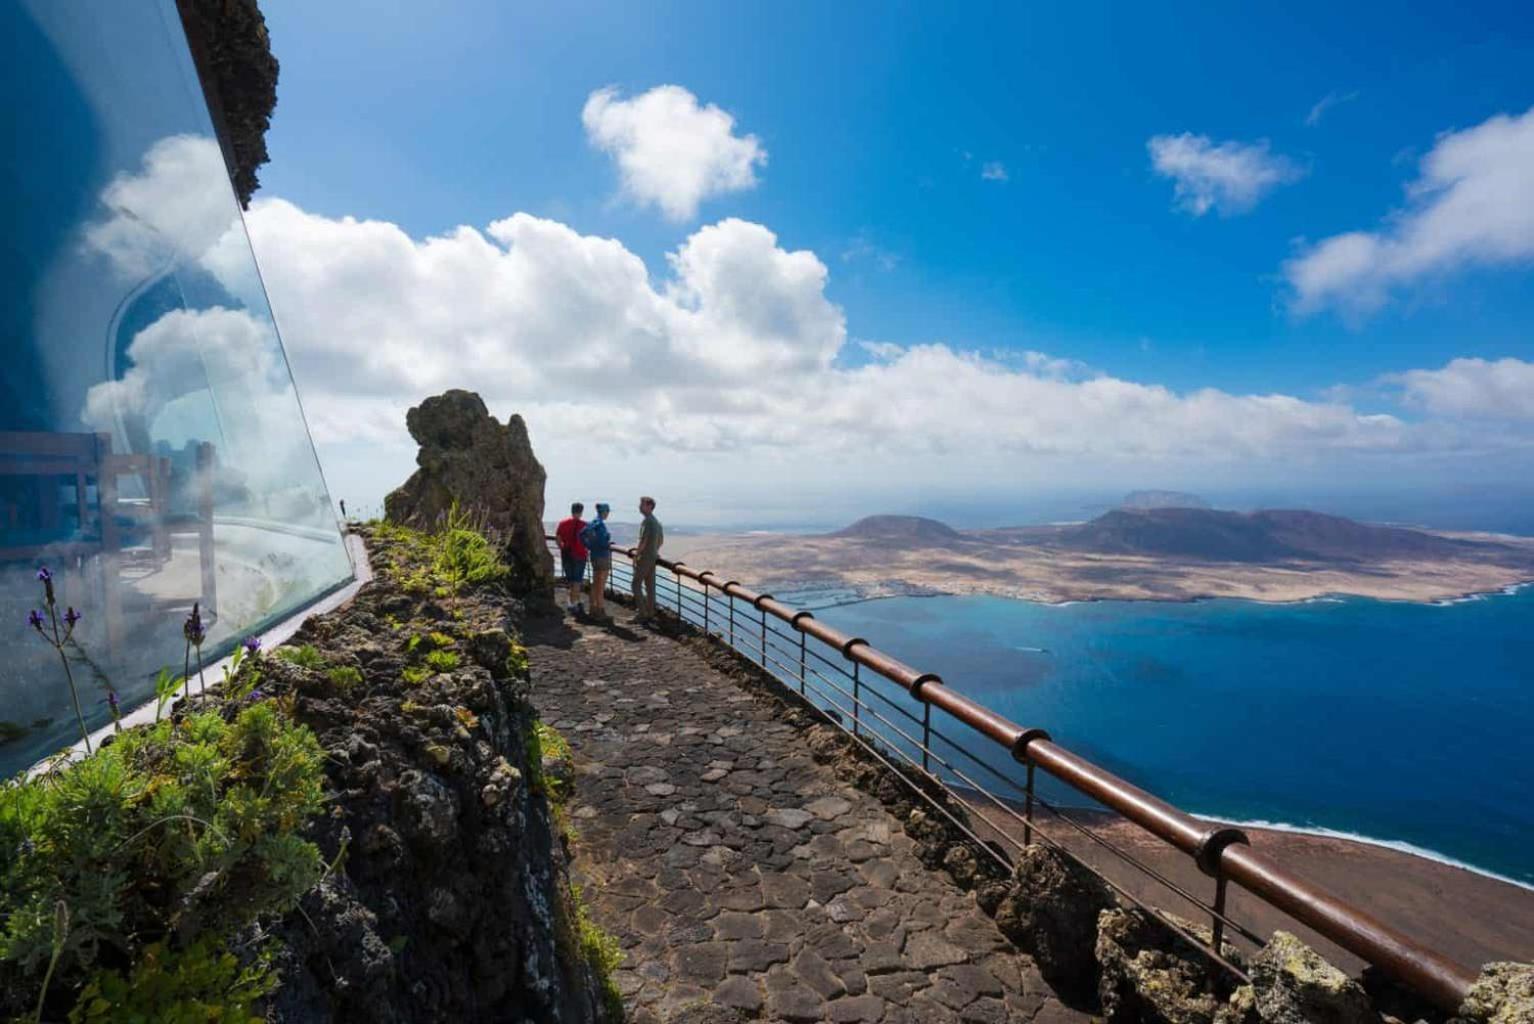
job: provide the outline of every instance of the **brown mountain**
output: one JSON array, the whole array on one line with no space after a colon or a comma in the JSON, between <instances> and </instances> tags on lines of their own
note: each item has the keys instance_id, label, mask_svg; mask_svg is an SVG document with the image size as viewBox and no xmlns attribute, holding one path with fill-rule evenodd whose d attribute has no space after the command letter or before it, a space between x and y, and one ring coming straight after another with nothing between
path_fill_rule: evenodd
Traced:
<instances>
[{"instance_id":1,"label":"brown mountain","mask_svg":"<svg viewBox=\"0 0 1534 1024\"><path fill-rule=\"evenodd\" d=\"M833 537L884 541L909 546L944 546L964 541L963 535L946 524L930 518L900 515L873 515L858 520L849 526L829 535Z\"/></svg>"},{"instance_id":2,"label":"brown mountain","mask_svg":"<svg viewBox=\"0 0 1534 1024\"><path fill-rule=\"evenodd\" d=\"M1440 559L1495 556L1503 545L1450 538L1411 529L1371 525L1336 516L1302 510L1268 510L1250 513L1190 508L1159 508L1151 509L1115 509L1087 523L1057 531L1050 546L1091 553L1176 557L1218 561L1261 563L1292 561L1357 562L1415 558Z\"/></svg>"}]
</instances>

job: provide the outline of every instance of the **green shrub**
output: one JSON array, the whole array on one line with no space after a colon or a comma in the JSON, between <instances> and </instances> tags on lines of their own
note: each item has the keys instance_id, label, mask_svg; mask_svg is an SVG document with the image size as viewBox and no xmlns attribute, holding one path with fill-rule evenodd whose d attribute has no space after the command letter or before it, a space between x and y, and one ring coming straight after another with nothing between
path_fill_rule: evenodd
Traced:
<instances>
[{"instance_id":1,"label":"green shrub","mask_svg":"<svg viewBox=\"0 0 1534 1024\"><path fill-rule=\"evenodd\" d=\"M432 675L431 670L423 666L406 666L402 672L402 679L408 685L415 686L424 682Z\"/></svg>"},{"instance_id":2,"label":"green shrub","mask_svg":"<svg viewBox=\"0 0 1534 1024\"><path fill-rule=\"evenodd\" d=\"M566 739L556 730L538 721L528 736L528 777L533 791L544 796L552 804L559 805L568 797L567 786L563 781L548 777L543 770L543 761L547 758L557 760L573 761L573 753Z\"/></svg>"},{"instance_id":3,"label":"green shrub","mask_svg":"<svg viewBox=\"0 0 1534 1024\"><path fill-rule=\"evenodd\" d=\"M512 676L523 677L528 673L530 667L526 649L519 644L513 643L507 659L507 669Z\"/></svg>"},{"instance_id":4,"label":"green shrub","mask_svg":"<svg viewBox=\"0 0 1534 1024\"><path fill-rule=\"evenodd\" d=\"M111 970L98 971L89 979L69 1017L70 1024L248 1024L258 1024L266 1018L255 1009L258 1002L276 988L278 979L266 956L259 956L254 964L242 966L230 952L210 940L202 940L178 953L157 942L146 947L127 975Z\"/></svg>"},{"instance_id":5,"label":"green shrub","mask_svg":"<svg viewBox=\"0 0 1534 1024\"><path fill-rule=\"evenodd\" d=\"M51 961L58 958L51 984L53 991L73 991L108 953L110 962L135 964L157 942L174 951L174 937L189 922L203 935L226 937L264 914L286 912L320 879L323 867L318 849L298 832L323 806L322 750L311 731L281 716L271 700L246 706L231 723L212 711L125 731L111 745L55 773L0 785L0 992L38 990ZM204 975L207 970L188 960L179 970Z\"/></svg>"},{"instance_id":6,"label":"green shrub","mask_svg":"<svg viewBox=\"0 0 1534 1024\"><path fill-rule=\"evenodd\" d=\"M358 668L351 666L338 666L328 670L327 677L333 686L344 691L349 690L363 683L363 676Z\"/></svg>"},{"instance_id":7,"label":"green shrub","mask_svg":"<svg viewBox=\"0 0 1534 1024\"><path fill-rule=\"evenodd\" d=\"M449 672L457 668L460 662L459 656L454 652L443 650L433 650L424 657L425 664L435 672Z\"/></svg>"},{"instance_id":8,"label":"green shrub","mask_svg":"<svg viewBox=\"0 0 1534 1024\"><path fill-rule=\"evenodd\" d=\"M455 643L454 639L447 634L436 631L427 634L427 639L435 648L442 649L453 647Z\"/></svg>"},{"instance_id":9,"label":"green shrub","mask_svg":"<svg viewBox=\"0 0 1534 1024\"><path fill-rule=\"evenodd\" d=\"M326 664L325 659L313 645L305 644L298 647L284 646L277 649L276 653L278 657L291 663L306 668L316 670L323 669Z\"/></svg>"},{"instance_id":10,"label":"green shrub","mask_svg":"<svg viewBox=\"0 0 1534 1024\"><path fill-rule=\"evenodd\" d=\"M509 579L511 574L498 549L475 525L472 517L454 505L440 531L429 533L387 523L374 527L374 541L397 546L400 550L378 561L386 573L408 593L420 596L431 594L440 597L450 597L464 588L497 585Z\"/></svg>"},{"instance_id":11,"label":"green shrub","mask_svg":"<svg viewBox=\"0 0 1534 1024\"><path fill-rule=\"evenodd\" d=\"M624 956L618 939L603 929L591 919L580 886L571 885L571 897L576 916L576 929L580 954L593 972L603 996L603 1001L612 1020L622 1020L624 1015L622 998L612 974L621 964Z\"/></svg>"}]
</instances>

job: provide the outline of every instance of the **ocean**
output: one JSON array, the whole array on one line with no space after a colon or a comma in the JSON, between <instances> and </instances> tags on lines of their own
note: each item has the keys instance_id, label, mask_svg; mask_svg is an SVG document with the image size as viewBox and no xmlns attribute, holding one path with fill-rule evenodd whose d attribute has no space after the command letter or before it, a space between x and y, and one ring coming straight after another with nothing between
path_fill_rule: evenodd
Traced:
<instances>
[{"instance_id":1,"label":"ocean","mask_svg":"<svg viewBox=\"0 0 1534 1024\"><path fill-rule=\"evenodd\" d=\"M1049 605L989 597L894 598L819 608L817 617L926 671L934 671L961 692L1022 724L1044 728L1060 743L1192 813L1254 824L1330 831L1401 847L1534 886L1534 586L1438 606L1339 598L1284 606L1221 599L1185 604L1119 601Z\"/></svg>"}]
</instances>

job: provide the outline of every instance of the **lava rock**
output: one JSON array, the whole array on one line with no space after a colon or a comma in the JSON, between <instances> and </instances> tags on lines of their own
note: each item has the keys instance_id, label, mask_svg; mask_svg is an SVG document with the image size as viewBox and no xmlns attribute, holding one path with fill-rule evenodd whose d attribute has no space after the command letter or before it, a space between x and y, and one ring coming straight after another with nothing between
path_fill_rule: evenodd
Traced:
<instances>
[{"instance_id":1,"label":"lava rock","mask_svg":"<svg viewBox=\"0 0 1534 1024\"><path fill-rule=\"evenodd\" d=\"M543 522L545 471L534 455L523 419L513 414L504 426L489 413L479 394L456 389L429 398L407 412L407 429L420 446L415 473L402 486L385 497L385 515L390 522L422 528L434 528L444 523L454 506L504 543L504 554L515 573L515 589L528 595L551 593L553 562L545 543Z\"/></svg>"},{"instance_id":2,"label":"lava rock","mask_svg":"<svg viewBox=\"0 0 1534 1024\"><path fill-rule=\"evenodd\" d=\"M1379 1018L1363 988L1346 974L1328 962L1294 935L1276 930L1270 942L1253 956L1249 970L1252 983L1252 1001L1263 1024L1377 1024Z\"/></svg>"},{"instance_id":3,"label":"lava rock","mask_svg":"<svg viewBox=\"0 0 1534 1024\"><path fill-rule=\"evenodd\" d=\"M1096 876L1051 848L1034 843L1021 852L1012 890L997 907L995 921L1005 935L1033 957L1043 977L1060 993L1083 1002L1091 1002L1097 995L1098 970L1095 955L1098 917L1115 904L1110 890Z\"/></svg>"}]
</instances>

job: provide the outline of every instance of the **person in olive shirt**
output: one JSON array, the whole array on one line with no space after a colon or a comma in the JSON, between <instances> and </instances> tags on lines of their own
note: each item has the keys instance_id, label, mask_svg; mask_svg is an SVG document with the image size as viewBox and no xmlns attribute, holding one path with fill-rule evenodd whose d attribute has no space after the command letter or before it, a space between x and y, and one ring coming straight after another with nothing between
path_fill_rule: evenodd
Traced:
<instances>
[{"instance_id":1,"label":"person in olive shirt","mask_svg":"<svg viewBox=\"0 0 1534 1024\"><path fill-rule=\"evenodd\" d=\"M640 497L639 508L642 518L639 540L635 553L631 590L639 622L653 621L656 613L655 594L656 567L660 549L664 540L663 528L653 513L656 503L651 496Z\"/></svg>"}]
</instances>

